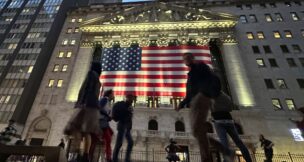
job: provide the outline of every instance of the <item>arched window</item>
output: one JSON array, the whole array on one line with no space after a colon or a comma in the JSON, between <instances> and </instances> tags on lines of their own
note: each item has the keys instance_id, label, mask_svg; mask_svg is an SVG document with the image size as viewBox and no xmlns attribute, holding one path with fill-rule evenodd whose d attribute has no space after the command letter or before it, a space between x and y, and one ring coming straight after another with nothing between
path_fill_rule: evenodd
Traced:
<instances>
[{"instance_id":1,"label":"arched window","mask_svg":"<svg viewBox=\"0 0 304 162\"><path fill-rule=\"evenodd\" d=\"M242 128L240 124L236 123L235 122L235 126L237 131L239 135L243 135L244 133Z\"/></svg>"},{"instance_id":2,"label":"arched window","mask_svg":"<svg viewBox=\"0 0 304 162\"><path fill-rule=\"evenodd\" d=\"M185 126L183 122L181 121L176 121L175 126L175 131L178 132L185 132Z\"/></svg>"},{"instance_id":3,"label":"arched window","mask_svg":"<svg viewBox=\"0 0 304 162\"><path fill-rule=\"evenodd\" d=\"M214 133L212 124L210 122L206 122L207 126L207 132L210 133Z\"/></svg>"},{"instance_id":4,"label":"arched window","mask_svg":"<svg viewBox=\"0 0 304 162\"><path fill-rule=\"evenodd\" d=\"M148 126L148 130L158 130L158 122L155 120L153 119L149 121Z\"/></svg>"}]
</instances>

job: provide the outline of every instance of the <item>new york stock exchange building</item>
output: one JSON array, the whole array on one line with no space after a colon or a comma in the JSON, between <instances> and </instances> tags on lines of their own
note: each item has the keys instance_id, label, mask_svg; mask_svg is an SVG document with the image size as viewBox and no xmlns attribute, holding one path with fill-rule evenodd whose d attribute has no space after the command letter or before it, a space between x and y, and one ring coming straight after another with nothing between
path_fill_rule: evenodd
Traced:
<instances>
[{"instance_id":1,"label":"new york stock exchange building","mask_svg":"<svg viewBox=\"0 0 304 162\"><path fill-rule=\"evenodd\" d=\"M220 76L223 90L232 97L233 102L237 105L232 112L236 127L241 138L251 153L263 153L258 137L260 133L275 143L274 150L275 154L286 153L303 153L304 147L304 140L296 126L289 119L302 119L300 114L296 109L304 105L304 29L304 1L206 1L202 0L182 1L153 1L126 3L121 2L111 3L95 0L84 6L79 6L70 10L67 16L28 118L22 135L30 141L36 141L42 145L53 146L58 144L63 135L63 130L72 113L79 90L89 68L91 60L96 58L101 61L103 70L100 78L103 90L113 89L115 93L115 101L123 100L126 93L136 93L136 101L134 105L134 111L132 135L134 139L133 158L141 152L146 152L142 158L149 159L160 158L155 161L165 161L166 153L158 154L152 157L152 152L164 152L164 147L169 144L169 138L174 138L181 147L179 156L190 161L199 161L190 154L199 151L198 145L191 133L188 108L177 112L174 109L184 97L187 72L186 66L182 62L182 53L187 52L198 54L197 58L205 62ZM210 117L208 121L210 126L208 131L211 136L217 137ZM112 120L111 125L116 133L116 123ZM237 154L241 152L231 143ZM112 144L114 148L115 136Z\"/></svg>"}]
</instances>

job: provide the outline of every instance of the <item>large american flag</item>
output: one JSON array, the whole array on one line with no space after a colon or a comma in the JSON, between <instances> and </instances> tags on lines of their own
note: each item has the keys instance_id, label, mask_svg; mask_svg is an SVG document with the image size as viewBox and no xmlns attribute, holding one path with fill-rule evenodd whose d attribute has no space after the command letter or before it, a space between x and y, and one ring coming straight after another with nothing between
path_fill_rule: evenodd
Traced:
<instances>
[{"instance_id":1,"label":"large american flag","mask_svg":"<svg viewBox=\"0 0 304 162\"><path fill-rule=\"evenodd\" d=\"M211 55L208 46L171 46L167 47L143 47L113 48L103 48L102 67L102 73L100 79L104 90L105 89L113 89L116 96L122 96L130 93L139 96L161 96L184 97L185 95L188 67L185 66L182 59L183 53L189 52L193 54L198 61L202 61L211 66Z\"/></svg>"}]
</instances>

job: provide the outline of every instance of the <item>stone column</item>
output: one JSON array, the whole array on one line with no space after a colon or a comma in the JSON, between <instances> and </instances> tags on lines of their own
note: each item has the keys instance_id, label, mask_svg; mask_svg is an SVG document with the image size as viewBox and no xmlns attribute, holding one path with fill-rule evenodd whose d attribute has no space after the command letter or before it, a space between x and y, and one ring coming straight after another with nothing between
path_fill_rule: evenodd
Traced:
<instances>
[{"instance_id":1,"label":"stone column","mask_svg":"<svg viewBox=\"0 0 304 162\"><path fill-rule=\"evenodd\" d=\"M66 96L66 100L69 102L74 102L77 100L78 94L79 91L82 83L83 82L90 67L90 64L92 60L93 47L80 47L77 57L75 61L71 78L67 92Z\"/></svg>"},{"instance_id":2,"label":"stone column","mask_svg":"<svg viewBox=\"0 0 304 162\"><path fill-rule=\"evenodd\" d=\"M223 61L227 75L229 86L231 90L232 98L233 98L235 103L241 106L254 106L255 104L254 96L253 95L249 80L246 73L246 69L243 62L239 48L237 43L227 43L223 42L221 46L221 49Z\"/></svg>"}]
</instances>

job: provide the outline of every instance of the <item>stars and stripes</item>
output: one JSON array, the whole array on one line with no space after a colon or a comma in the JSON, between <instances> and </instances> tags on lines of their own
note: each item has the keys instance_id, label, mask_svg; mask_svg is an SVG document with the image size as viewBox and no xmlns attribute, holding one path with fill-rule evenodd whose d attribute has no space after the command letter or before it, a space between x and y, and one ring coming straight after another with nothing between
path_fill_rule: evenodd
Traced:
<instances>
[{"instance_id":1,"label":"stars and stripes","mask_svg":"<svg viewBox=\"0 0 304 162\"><path fill-rule=\"evenodd\" d=\"M120 96L131 93L137 96L166 96L183 97L185 96L185 92L188 68L183 64L183 53L189 52L193 54L198 61L202 61L211 66L211 55L208 46L172 46L168 47L143 47L115 48L104 48L102 62L103 71L101 77L101 82L104 89L114 89L115 95Z\"/></svg>"}]
</instances>

